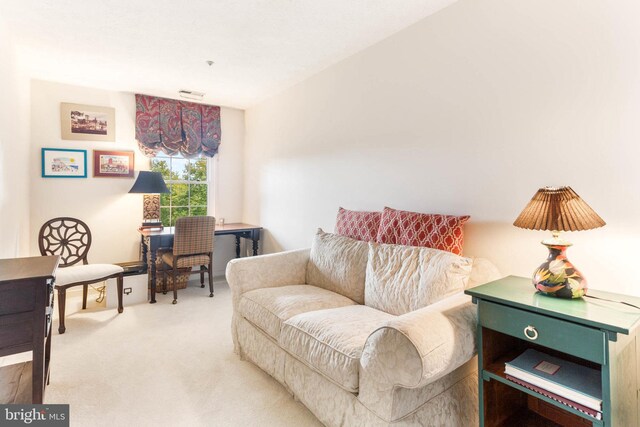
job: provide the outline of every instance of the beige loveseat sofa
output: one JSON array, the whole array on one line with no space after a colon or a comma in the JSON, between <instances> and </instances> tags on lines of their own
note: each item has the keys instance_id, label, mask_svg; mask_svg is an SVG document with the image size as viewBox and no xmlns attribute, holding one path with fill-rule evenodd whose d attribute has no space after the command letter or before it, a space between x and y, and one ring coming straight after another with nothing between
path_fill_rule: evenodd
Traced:
<instances>
[{"instance_id":1,"label":"beige loveseat sofa","mask_svg":"<svg viewBox=\"0 0 640 427\"><path fill-rule=\"evenodd\" d=\"M284 385L327 426L470 426L478 424L476 348L476 313L470 299L463 294L464 289L498 278L496 268L488 260L467 258L433 249L363 242L319 231L311 248L249 258L235 259L228 264L226 276L233 294L233 316L232 333L236 352L243 358L251 361Z\"/></svg>"}]
</instances>

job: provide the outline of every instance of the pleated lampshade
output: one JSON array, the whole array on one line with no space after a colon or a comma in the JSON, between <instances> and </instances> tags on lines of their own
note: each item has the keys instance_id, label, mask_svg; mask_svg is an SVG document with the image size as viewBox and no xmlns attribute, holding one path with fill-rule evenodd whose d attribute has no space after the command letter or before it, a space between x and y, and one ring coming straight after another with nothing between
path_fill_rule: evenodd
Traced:
<instances>
[{"instance_id":1,"label":"pleated lampshade","mask_svg":"<svg viewBox=\"0 0 640 427\"><path fill-rule=\"evenodd\" d=\"M568 187L547 187L539 189L525 208L520 214L513 224L518 227L527 229L538 230L563 231L576 231L594 229L605 225L604 220L585 202L579 196L574 190Z\"/></svg>"}]
</instances>

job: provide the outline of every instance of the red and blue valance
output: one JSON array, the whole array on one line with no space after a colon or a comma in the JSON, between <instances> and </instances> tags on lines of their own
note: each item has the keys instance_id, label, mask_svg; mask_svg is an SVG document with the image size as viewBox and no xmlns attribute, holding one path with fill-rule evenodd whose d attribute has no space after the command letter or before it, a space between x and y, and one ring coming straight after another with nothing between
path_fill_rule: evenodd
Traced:
<instances>
[{"instance_id":1,"label":"red and blue valance","mask_svg":"<svg viewBox=\"0 0 640 427\"><path fill-rule=\"evenodd\" d=\"M143 154L148 157L154 157L160 152L170 155L179 154L186 158L191 158L203 155L207 157L213 157L217 153L221 138L220 107L137 94L136 95L136 139Z\"/></svg>"}]
</instances>

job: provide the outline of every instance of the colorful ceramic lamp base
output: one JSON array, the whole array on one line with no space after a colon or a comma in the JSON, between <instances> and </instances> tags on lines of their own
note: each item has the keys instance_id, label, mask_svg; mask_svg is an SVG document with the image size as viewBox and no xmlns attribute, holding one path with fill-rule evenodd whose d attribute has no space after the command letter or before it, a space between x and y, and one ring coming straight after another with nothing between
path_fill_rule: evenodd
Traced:
<instances>
[{"instance_id":1,"label":"colorful ceramic lamp base","mask_svg":"<svg viewBox=\"0 0 640 427\"><path fill-rule=\"evenodd\" d=\"M554 233L553 239L546 240L542 242L549 250L549 255L547 259L535 272L533 278L533 283L536 289L546 295L569 299L576 298L580 298L587 293L587 281L566 257L566 250L571 244L558 238L558 235Z\"/></svg>"}]
</instances>

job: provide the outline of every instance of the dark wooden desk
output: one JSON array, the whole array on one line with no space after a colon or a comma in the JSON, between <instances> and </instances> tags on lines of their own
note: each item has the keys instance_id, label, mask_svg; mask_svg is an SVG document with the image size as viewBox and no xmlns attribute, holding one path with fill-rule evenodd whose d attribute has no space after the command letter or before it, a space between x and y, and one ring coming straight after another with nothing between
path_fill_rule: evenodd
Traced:
<instances>
[{"instance_id":1,"label":"dark wooden desk","mask_svg":"<svg viewBox=\"0 0 640 427\"><path fill-rule=\"evenodd\" d=\"M156 283L156 262L157 252L159 248L171 248L173 244L174 234L174 227L166 227L161 230L139 230L141 237L142 260L147 262L147 270L149 275L151 288L150 303L155 303ZM230 223L222 226L216 225L215 236L228 235L234 235L236 246L236 258L240 258L240 247L241 237L252 241L252 250L254 256L258 254L260 235L262 227L241 223Z\"/></svg>"},{"instance_id":2,"label":"dark wooden desk","mask_svg":"<svg viewBox=\"0 0 640 427\"><path fill-rule=\"evenodd\" d=\"M0 260L0 357L28 351L34 352L31 364L32 372L32 404L43 404L44 390L48 381L51 346L51 328L54 302L53 285L56 270L59 260L58 256L7 259Z\"/></svg>"}]
</instances>

